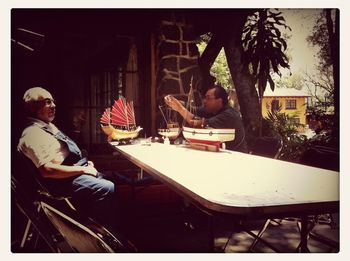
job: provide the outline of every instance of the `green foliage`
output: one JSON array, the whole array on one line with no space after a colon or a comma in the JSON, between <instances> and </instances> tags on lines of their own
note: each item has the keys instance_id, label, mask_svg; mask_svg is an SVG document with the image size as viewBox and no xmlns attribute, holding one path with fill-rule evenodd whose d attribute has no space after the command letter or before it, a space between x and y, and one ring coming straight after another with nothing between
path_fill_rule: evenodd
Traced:
<instances>
[{"instance_id":1,"label":"green foliage","mask_svg":"<svg viewBox=\"0 0 350 261\"><path fill-rule=\"evenodd\" d=\"M268 111L268 115L265 119L265 125L263 129L264 133L268 132L268 130L273 133L280 134L284 141L285 141L294 134L298 133L298 128L301 124L296 123L292 120L293 116L281 112L281 104L278 109Z\"/></svg>"},{"instance_id":2,"label":"green foliage","mask_svg":"<svg viewBox=\"0 0 350 261\"><path fill-rule=\"evenodd\" d=\"M327 67L332 65L331 55L330 52L329 33L327 27L326 11L324 9L324 11L320 13L320 15L317 20L315 26L314 24L313 30L311 35L307 37L307 41L313 45L314 46L318 46L320 47L318 51L317 56L319 59L321 64L319 65L322 67Z\"/></svg>"},{"instance_id":3,"label":"green foliage","mask_svg":"<svg viewBox=\"0 0 350 261\"><path fill-rule=\"evenodd\" d=\"M323 10L320 14L313 28L312 34L306 38L311 45L320 47L318 49L317 56L319 60L319 63L316 67L316 75L311 75L306 72L305 74L306 76L307 85L313 97L319 102L323 102L325 97L327 96L327 100L332 102L331 106L337 105L334 102L335 89L334 78L334 68L332 59L331 55L330 38L329 32L327 26L327 22L331 22L333 26L334 21L327 21L327 15L326 17L327 10Z\"/></svg>"},{"instance_id":4,"label":"green foliage","mask_svg":"<svg viewBox=\"0 0 350 261\"><path fill-rule=\"evenodd\" d=\"M306 136L304 135L292 135L284 146L280 155L280 159L292 162L299 162L299 160L308 147L308 140Z\"/></svg>"},{"instance_id":5,"label":"green foliage","mask_svg":"<svg viewBox=\"0 0 350 261\"><path fill-rule=\"evenodd\" d=\"M272 110L268 112L268 116L263 119L263 125L262 123L263 130L263 134L267 136L273 136L277 134L281 136L283 140L283 148L280 157L281 159L289 161L297 162L304 151L306 150L307 140L306 136L298 134L298 128L301 124L296 123L292 120L293 116L288 115L284 113L281 113L281 106L276 110Z\"/></svg>"},{"instance_id":6,"label":"green foliage","mask_svg":"<svg viewBox=\"0 0 350 261\"><path fill-rule=\"evenodd\" d=\"M291 88L299 90L303 89L303 88L305 84L305 80L302 75L298 74L294 74L292 75L284 76L275 81L277 82L275 83L277 88Z\"/></svg>"},{"instance_id":7,"label":"green foliage","mask_svg":"<svg viewBox=\"0 0 350 261\"><path fill-rule=\"evenodd\" d=\"M226 89L230 89L233 87L233 83L229 69L227 63L226 57L224 52L222 48L211 69L212 75L217 78L216 79L216 84L220 84L222 86Z\"/></svg>"},{"instance_id":8,"label":"green foliage","mask_svg":"<svg viewBox=\"0 0 350 261\"><path fill-rule=\"evenodd\" d=\"M288 59L284 52L287 48L287 44L278 27L282 26L287 29L291 30L290 27L285 24L285 20L283 16L281 16L281 12L276 12L276 13L269 9L262 9L248 17L247 21L243 29L242 39L244 51L244 57L245 63L250 69L251 73L255 78L255 82L257 85L260 97L262 97L268 83L273 91L275 86L270 74L272 72L282 75L279 69L280 66L284 68L289 68Z\"/></svg>"},{"instance_id":9,"label":"green foliage","mask_svg":"<svg viewBox=\"0 0 350 261\"><path fill-rule=\"evenodd\" d=\"M222 86L226 89L232 89L233 85L233 83L229 69L224 51L222 48L218 55L210 70L211 75L215 77L216 79L216 84L220 84ZM201 40L197 45L200 55L201 55L206 47L208 42L210 39L207 33L206 35L201 36Z\"/></svg>"}]
</instances>

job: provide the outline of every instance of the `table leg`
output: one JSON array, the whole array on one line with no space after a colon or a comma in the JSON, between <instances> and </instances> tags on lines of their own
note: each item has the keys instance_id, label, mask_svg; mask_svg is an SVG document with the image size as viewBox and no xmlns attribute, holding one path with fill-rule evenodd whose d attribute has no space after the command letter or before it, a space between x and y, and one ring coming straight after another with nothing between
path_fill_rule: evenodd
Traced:
<instances>
[{"instance_id":1,"label":"table leg","mask_svg":"<svg viewBox=\"0 0 350 261\"><path fill-rule=\"evenodd\" d=\"M208 241L208 245L209 249L208 252L215 252L215 244L214 227L214 216L209 214L208 217L208 229L209 233Z\"/></svg>"},{"instance_id":2,"label":"table leg","mask_svg":"<svg viewBox=\"0 0 350 261\"><path fill-rule=\"evenodd\" d=\"M309 250L307 246L308 235L309 231L308 226L308 217L306 216L302 216L301 219L301 226L300 239L299 252L305 253L309 252Z\"/></svg>"}]
</instances>

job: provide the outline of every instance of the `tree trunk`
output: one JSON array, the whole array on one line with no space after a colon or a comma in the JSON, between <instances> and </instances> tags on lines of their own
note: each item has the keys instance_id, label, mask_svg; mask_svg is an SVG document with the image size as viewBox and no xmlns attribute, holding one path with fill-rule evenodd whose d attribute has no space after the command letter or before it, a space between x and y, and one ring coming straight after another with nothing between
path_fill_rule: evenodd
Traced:
<instances>
[{"instance_id":1,"label":"tree trunk","mask_svg":"<svg viewBox=\"0 0 350 261\"><path fill-rule=\"evenodd\" d=\"M334 92L334 104L335 120L335 124L336 128L338 128L339 120L339 10L335 10L335 21L333 21L331 14L332 10L330 9L326 9L327 28L328 30L329 40L329 44L331 53L331 57L333 66L333 70Z\"/></svg>"},{"instance_id":2,"label":"tree trunk","mask_svg":"<svg viewBox=\"0 0 350 261\"><path fill-rule=\"evenodd\" d=\"M221 35L213 31L213 35L205 49L199 60L199 66L201 71L202 79L201 93L202 92L203 96L209 88L215 83L215 77L211 76L210 74L210 70L221 49L223 46L223 40Z\"/></svg>"},{"instance_id":3,"label":"tree trunk","mask_svg":"<svg viewBox=\"0 0 350 261\"><path fill-rule=\"evenodd\" d=\"M229 37L224 44L224 49L233 82L235 86L243 120L247 136L255 136L259 135L260 122L261 118L261 113L259 105L259 97L252 77L247 70L249 69L244 65L243 56L242 58L243 50L241 40L241 30L246 20L247 16L243 14L239 17L236 17L235 22L235 26L231 27Z\"/></svg>"}]
</instances>

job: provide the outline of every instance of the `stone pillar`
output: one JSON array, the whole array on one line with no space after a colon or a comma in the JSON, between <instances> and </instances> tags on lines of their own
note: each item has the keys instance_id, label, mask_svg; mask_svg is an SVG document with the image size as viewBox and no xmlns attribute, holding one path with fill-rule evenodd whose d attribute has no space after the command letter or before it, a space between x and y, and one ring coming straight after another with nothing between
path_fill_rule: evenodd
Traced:
<instances>
[{"instance_id":1,"label":"stone pillar","mask_svg":"<svg viewBox=\"0 0 350 261\"><path fill-rule=\"evenodd\" d=\"M192 25L186 22L187 21L183 18L176 17L176 13L172 13L172 17L163 19L160 22L160 27L159 40L157 48L157 65L157 99L159 105L163 104L163 97L168 94L171 94L184 100L190 89L190 84L193 76L193 90L196 92L201 90L201 78L198 63L199 54L196 43ZM199 97L197 97L195 102L200 103L201 101Z\"/></svg>"}]
</instances>

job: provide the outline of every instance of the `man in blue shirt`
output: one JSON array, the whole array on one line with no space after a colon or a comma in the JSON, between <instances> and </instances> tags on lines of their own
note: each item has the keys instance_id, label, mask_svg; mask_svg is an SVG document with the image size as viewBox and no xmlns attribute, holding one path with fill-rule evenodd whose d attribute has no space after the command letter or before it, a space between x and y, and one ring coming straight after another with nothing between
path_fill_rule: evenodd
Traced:
<instances>
[{"instance_id":1,"label":"man in blue shirt","mask_svg":"<svg viewBox=\"0 0 350 261\"><path fill-rule=\"evenodd\" d=\"M247 145L245 139L245 132L240 114L228 105L228 96L226 91L222 86L215 85L206 92L204 102L204 106L198 110L195 115L188 111L177 99L170 95L168 95L164 98L166 103L174 110L180 113L180 114L190 126L198 128L205 127L225 129L235 129L235 139L232 141L226 142L226 149L243 152L247 152Z\"/></svg>"}]
</instances>

